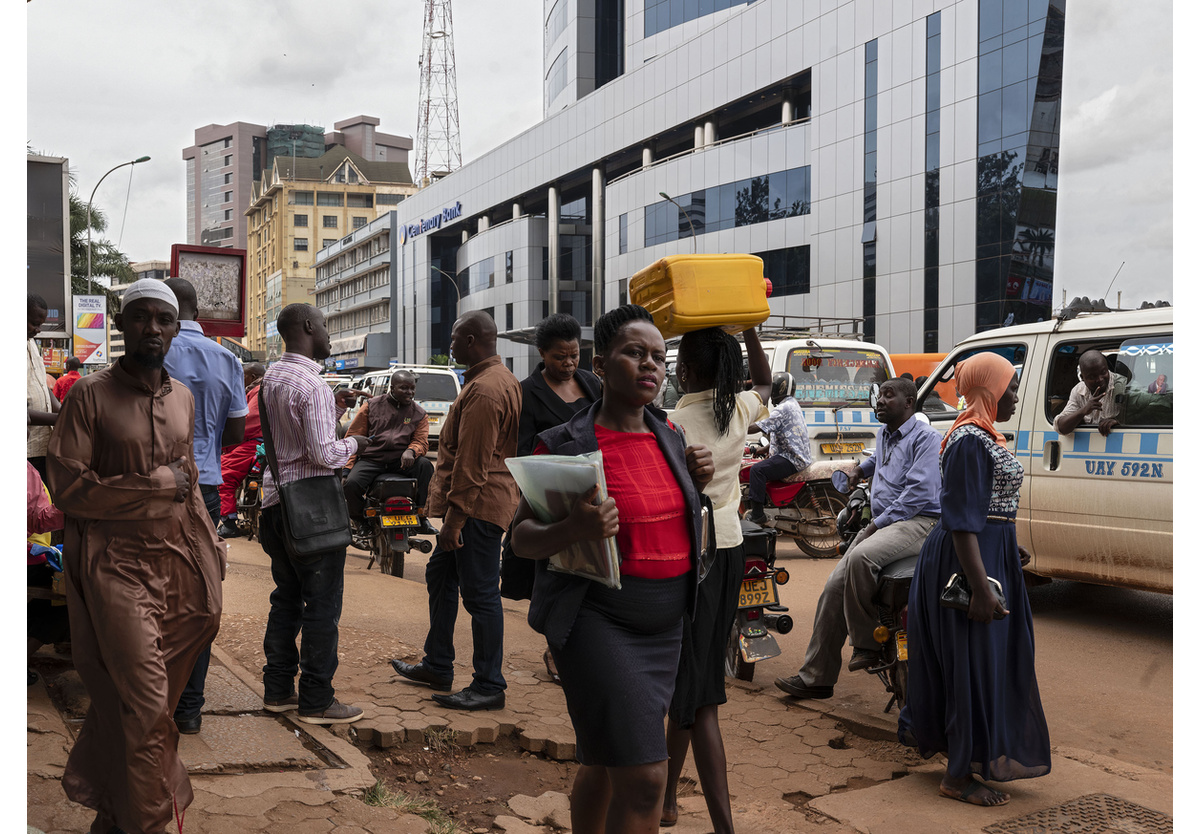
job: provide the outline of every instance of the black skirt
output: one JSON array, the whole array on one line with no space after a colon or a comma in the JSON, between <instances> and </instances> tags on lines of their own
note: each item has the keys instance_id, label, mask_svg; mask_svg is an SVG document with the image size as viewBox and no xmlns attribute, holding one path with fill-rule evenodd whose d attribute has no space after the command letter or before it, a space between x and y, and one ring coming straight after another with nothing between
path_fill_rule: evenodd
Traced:
<instances>
[{"instance_id":1,"label":"black skirt","mask_svg":"<svg viewBox=\"0 0 1200 834\"><path fill-rule=\"evenodd\" d=\"M576 736L577 757L583 765L625 767L667 760L664 719L672 696L680 653L689 575L669 579L623 577L620 591L592 584L562 650L551 649L561 680Z\"/></svg>"},{"instance_id":2,"label":"black skirt","mask_svg":"<svg viewBox=\"0 0 1200 834\"><path fill-rule=\"evenodd\" d=\"M738 594L745 568L744 546L739 546L716 549L714 563L699 587L696 615L692 623L684 631L679 668L669 712L671 719L682 728L690 728L695 722L696 709L704 706L725 704L727 700L725 685L725 654L737 609Z\"/></svg>"}]
</instances>

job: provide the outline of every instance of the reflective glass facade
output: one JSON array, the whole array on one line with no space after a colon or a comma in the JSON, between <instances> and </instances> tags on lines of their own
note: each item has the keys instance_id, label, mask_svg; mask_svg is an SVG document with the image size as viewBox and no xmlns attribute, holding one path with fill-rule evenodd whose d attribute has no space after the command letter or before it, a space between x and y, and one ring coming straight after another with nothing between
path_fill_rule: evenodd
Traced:
<instances>
[{"instance_id":1,"label":"reflective glass facade","mask_svg":"<svg viewBox=\"0 0 1200 834\"><path fill-rule=\"evenodd\" d=\"M975 330L1048 319L1051 314L1064 26L1065 0L979 0L978 133Z\"/></svg>"},{"instance_id":2,"label":"reflective glass facade","mask_svg":"<svg viewBox=\"0 0 1200 834\"><path fill-rule=\"evenodd\" d=\"M938 352L939 311L940 178L941 48L941 13L935 13L926 18L926 84L925 151L924 230L924 285L923 352Z\"/></svg>"},{"instance_id":3,"label":"reflective glass facade","mask_svg":"<svg viewBox=\"0 0 1200 834\"><path fill-rule=\"evenodd\" d=\"M754 2L754 0L645 0L644 33L645 37L649 37L660 32L718 11Z\"/></svg>"},{"instance_id":4,"label":"reflective glass facade","mask_svg":"<svg viewBox=\"0 0 1200 834\"><path fill-rule=\"evenodd\" d=\"M877 251L878 137L878 40L873 40L866 43L864 74L865 89L864 106L863 211L863 272L862 301L863 334L868 342L876 339Z\"/></svg>"},{"instance_id":5,"label":"reflective glass facade","mask_svg":"<svg viewBox=\"0 0 1200 834\"><path fill-rule=\"evenodd\" d=\"M810 214L810 168L804 166L683 194L676 198L677 205L665 200L645 207L645 247L682 239L689 239L693 226L696 235L790 217Z\"/></svg>"}]
</instances>

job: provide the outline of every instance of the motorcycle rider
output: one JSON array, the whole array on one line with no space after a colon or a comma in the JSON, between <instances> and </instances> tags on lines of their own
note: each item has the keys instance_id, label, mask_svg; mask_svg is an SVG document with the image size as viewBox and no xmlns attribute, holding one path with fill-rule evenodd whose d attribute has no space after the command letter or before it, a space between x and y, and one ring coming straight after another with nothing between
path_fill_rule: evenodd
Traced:
<instances>
[{"instance_id":1,"label":"motorcycle rider","mask_svg":"<svg viewBox=\"0 0 1200 834\"><path fill-rule=\"evenodd\" d=\"M789 372L777 372L772 377L771 402L774 407L769 416L749 426L748 434L763 432L770 438L769 457L751 467L748 482L748 496L752 507L745 519L760 525L768 521L763 509L766 499L766 482L781 480L808 467L812 461L810 442L806 423L801 409L795 398L795 380Z\"/></svg>"},{"instance_id":2,"label":"motorcycle rider","mask_svg":"<svg viewBox=\"0 0 1200 834\"><path fill-rule=\"evenodd\" d=\"M929 424L915 418L916 386L911 380L894 377L881 385L875 412L880 423L875 454L854 467L848 476L851 488L864 477L872 478L871 501L873 520L856 536L849 550L830 575L819 600L805 660L797 675L775 680L776 687L799 699L822 699L831 697L840 669L842 647L848 636L854 651L847 668L852 672L881 665L883 658L872 635L878 620L872 601L880 571L885 565L907 556L915 556L940 515L940 490L939 449L942 438Z\"/></svg>"},{"instance_id":3,"label":"motorcycle rider","mask_svg":"<svg viewBox=\"0 0 1200 834\"><path fill-rule=\"evenodd\" d=\"M258 404L258 391L266 369L262 364L255 362L243 366L243 378L248 409L243 439L241 443L223 448L221 454L222 485L219 490L221 505L221 523L217 534L227 539L241 536L242 532L237 525L237 490L255 463L258 445L262 442L262 435Z\"/></svg>"},{"instance_id":4,"label":"motorcycle rider","mask_svg":"<svg viewBox=\"0 0 1200 834\"><path fill-rule=\"evenodd\" d=\"M362 528L365 494L377 477L386 472L417 479L417 512L419 519L418 533L422 535L437 535L437 530L426 520L425 509L429 485L434 472L433 463L425 456L428 451L429 418L424 408L414 402L417 378L411 371L401 370L393 373L388 393L368 399L362 406L346 431L346 437L366 436L370 442L347 465L353 467L343 485L350 518Z\"/></svg>"}]
</instances>

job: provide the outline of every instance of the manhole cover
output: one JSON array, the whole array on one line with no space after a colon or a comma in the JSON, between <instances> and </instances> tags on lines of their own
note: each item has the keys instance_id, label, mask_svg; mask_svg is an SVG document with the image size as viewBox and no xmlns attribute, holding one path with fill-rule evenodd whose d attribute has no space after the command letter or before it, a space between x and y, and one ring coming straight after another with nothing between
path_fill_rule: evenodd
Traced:
<instances>
[{"instance_id":1,"label":"manhole cover","mask_svg":"<svg viewBox=\"0 0 1200 834\"><path fill-rule=\"evenodd\" d=\"M1171 834L1174 825L1171 817L1125 800L1105 794L1094 794L1081 797L1063 804L985 827L984 834Z\"/></svg>"}]
</instances>

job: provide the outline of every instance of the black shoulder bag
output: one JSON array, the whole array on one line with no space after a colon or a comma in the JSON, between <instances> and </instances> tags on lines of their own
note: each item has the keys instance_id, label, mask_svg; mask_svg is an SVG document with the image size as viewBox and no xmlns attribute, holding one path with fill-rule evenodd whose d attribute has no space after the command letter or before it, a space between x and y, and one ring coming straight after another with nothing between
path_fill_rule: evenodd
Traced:
<instances>
[{"instance_id":1,"label":"black shoulder bag","mask_svg":"<svg viewBox=\"0 0 1200 834\"><path fill-rule=\"evenodd\" d=\"M347 508L340 479L334 474L305 478L281 484L278 465L263 392L264 385L259 388L259 410L265 450L268 463L279 496L283 519L283 537L286 550L293 560L303 563L311 562L324 553L348 547L352 541Z\"/></svg>"}]
</instances>

